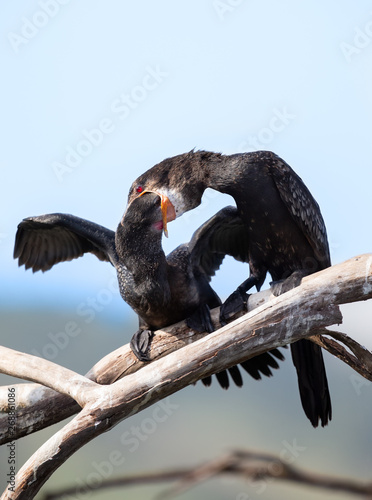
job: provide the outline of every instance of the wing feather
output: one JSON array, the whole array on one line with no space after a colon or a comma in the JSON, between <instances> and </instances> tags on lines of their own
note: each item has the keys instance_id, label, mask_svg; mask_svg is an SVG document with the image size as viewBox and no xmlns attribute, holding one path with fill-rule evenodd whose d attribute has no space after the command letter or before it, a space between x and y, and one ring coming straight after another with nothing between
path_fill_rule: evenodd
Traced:
<instances>
[{"instance_id":1,"label":"wing feather","mask_svg":"<svg viewBox=\"0 0 372 500\"><path fill-rule=\"evenodd\" d=\"M193 266L199 268L210 279L220 267L225 256L229 255L242 262L248 262L248 234L236 208L229 205L218 212L195 231L188 246Z\"/></svg>"},{"instance_id":2,"label":"wing feather","mask_svg":"<svg viewBox=\"0 0 372 500\"><path fill-rule=\"evenodd\" d=\"M268 163L269 171L276 186L282 200L288 209L291 215L302 231L311 245L317 258L324 268L328 267L331 263L326 227L318 204L302 180L292 169L292 168L281 159L275 155L272 161Z\"/></svg>"},{"instance_id":3,"label":"wing feather","mask_svg":"<svg viewBox=\"0 0 372 500\"><path fill-rule=\"evenodd\" d=\"M84 219L67 214L60 214L56 213L26 218L18 226L15 242L14 253L14 258L18 260L19 266L25 265L26 269L32 268L33 272L41 271L45 272L58 263L72 260L81 256L88 252L92 253L102 260L108 261L115 265L116 260L115 241L115 232L104 227Z\"/></svg>"}]
</instances>

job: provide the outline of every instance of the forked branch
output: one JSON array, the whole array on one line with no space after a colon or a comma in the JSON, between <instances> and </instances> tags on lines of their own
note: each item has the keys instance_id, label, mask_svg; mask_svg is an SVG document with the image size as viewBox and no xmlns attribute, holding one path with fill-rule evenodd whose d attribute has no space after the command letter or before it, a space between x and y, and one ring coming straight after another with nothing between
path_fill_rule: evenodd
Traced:
<instances>
[{"instance_id":1,"label":"forked branch","mask_svg":"<svg viewBox=\"0 0 372 500\"><path fill-rule=\"evenodd\" d=\"M95 490L149 484L171 482L176 481L176 484L156 497L159 500L173 498L198 485L217 476L226 475L248 481L247 492L251 489L257 494L273 481L277 480L296 483L300 485L337 492L349 493L358 497L372 498L372 482L366 483L362 481L306 471L295 466L284 459L272 454L245 450L234 450L229 453L195 467L164 470L107 479L103 480ZM44 500L55 500L62 497L76 494L76 487L72 487L45 493Z\"/></svg>"},{"instance_id":2,"label":"forked branch","mask_svg":"<svg viewBox=\"0 0 372 500\"><path fill-rule=\"evenodd\" d=\"M110 385L100 386L87 384L80 402L84 407L77 416L43 445L18 472L16 479L16 488L13 499L32 498L54 471L73 453L96 436L106 431L122 420L132 415L204 377L220 371L266 351L316 334L329 326L341 323L342 319L338 308L339 304L372 298L372 256L366 254L303 279L301 286L267 302L215 332L190 344L189 329L186 330L187 345L145 366ZM159 332L156 337L164 335L176 340L178 336L172 337L171 327L168 332ZM363 363L368 366L370 353L365 351ZM155 354L159 354L155 343ZM57 384L50 385L58 390ZM1 498L7 498L6 491ZM39 380L36 375L32 380Z\"/></svg>"}]
</instances>

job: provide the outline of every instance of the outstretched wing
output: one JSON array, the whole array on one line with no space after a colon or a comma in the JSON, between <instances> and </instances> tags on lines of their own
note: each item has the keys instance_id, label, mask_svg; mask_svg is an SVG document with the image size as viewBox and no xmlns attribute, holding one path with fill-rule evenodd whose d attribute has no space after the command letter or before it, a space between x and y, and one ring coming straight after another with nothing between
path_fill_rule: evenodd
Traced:
<instances>
[{"instance_id":1,"label":"outstretched wing","mask_svg":"<svg viewBox=\"0 0 372 500\"><path fill-rule=\"evenodd\" d=\"M93 253L101 260L110 262L115 265L116 258L115 245L115 232L104 227L81 218L67 214L56 213L26 218L19 224L15 239L14 258L18 260L19 266L24 265L26 269L32 268L33 272L40 271L44 272L52 268L55 264L77 258L88 252Z\"/></svg>"},{"instance_id":2,"label":"outstretched wing","mask_svg":"<svg viewBox=\"0 0 372 500\"><path fill-rule=\"evenodd\" d=\"M189 244L190 257L194 268L197 267L210 279L220 267L225 255L229 255L242 262L248 262L249 252L248 246L249 242L248 233L236 207L228 206L218 212L201 226L193 235ZM283 361L284 357L278 349L274 349L269 352L261 354L240 364L253 378L257 380L261 379L261 375L272 376L272 369L278 369L279 365L276 359ZM220 384L226 388L228 387L227 376L226 372L221 372L219 380ZM238 374L239 372L237 367L233 367L234 371L230 373L237 385L241 385L234 376Z\"/></svg>"},{"instance_id":3,"label":"outstretched wing","mask_svg":"<svg viewBox=\"0 0 372 500\"><path fill-rule=\"evenodd\" d=\"M206 274L210 279L219 268L225 256L229 255L242 262L248 262L248 233L239 215L238 211L235 207L229 206L222 209L202 225L193 235L188 246L192 264Z\"/></svg>"},{"instance_id":4,"label":"outstretched wing","mask_svg":"<svg viewBox=\"0 0 372 500\"><path fill-rule=\"evenodd\" d=\"M327 234L325 224L318 204L300 177L293 171L291 167L280 158L273 154L273 161L268 163L268 167L281 198L291 215L302 231L311 245L320 264L325 268L331 265Z\"/></svg>"}]
</instances>

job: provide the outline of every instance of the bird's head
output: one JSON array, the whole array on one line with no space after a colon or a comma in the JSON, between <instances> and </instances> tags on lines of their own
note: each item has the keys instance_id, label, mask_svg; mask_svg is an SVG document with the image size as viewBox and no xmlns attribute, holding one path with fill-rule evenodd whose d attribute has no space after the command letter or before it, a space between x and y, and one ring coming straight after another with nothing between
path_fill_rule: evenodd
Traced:
<instances>
[{"instance_id":1,"label":"bird's head","mask_svg":"<svg viewBox=\"0 0 372 500\"><path fill-rule=\"evenodd\" d=\"M196 207L200 204L202 195L205 188L204 183L200 181L201 174L200 169L196 168L201 165L197 153L191 152L169 158L164 160L150 169L135 180L130 188L128 198L128 208L138 198L146 193L151 192L158 194L161 200L161 207L164 232L167 236L167 223L182 215L184 213Z\"/></svg>"},{"instance_id":2,"label":"bird's head","mask_svg":"<svg viewBox=\"0 0 372 500\"><path fill-rule=\"evenodd\" d=\"M161 233L163 230L166 235L167 227L167 223L175 218L174 210L168 200L164 200L160 195L152 191L143 191L128 206L126 211L121 221L121 226L129 226L135 228L136 231L152 229L150 230Z\"/></svg>"}]
</instances>

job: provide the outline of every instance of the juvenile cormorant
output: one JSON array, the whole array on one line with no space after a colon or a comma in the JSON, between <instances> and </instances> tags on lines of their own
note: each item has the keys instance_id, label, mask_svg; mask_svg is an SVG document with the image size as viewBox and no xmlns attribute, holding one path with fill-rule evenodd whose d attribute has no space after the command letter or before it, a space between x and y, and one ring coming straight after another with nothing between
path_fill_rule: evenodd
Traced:
<instances>
[{"instance_id":1,"label":"juvenile cormorant","mask_svg":"<svg viewBox=\"0 0 372 500\"><path fill-rule=\"evenodd\" d=\"M138 314L140 327L133 337L131 344L133 352L142 360L148 359L143 353L139 356L136 348L138 344L145 352L153 331L187 318L191 327L204 331L214 331L210 320L209 309L221 305L221 301L209 284L211 277L219 267L241 230L242 222L234 207L227 207L219 212L196 231L188 244L180 245L166 258L161 245L162 232L166 224L173 216L172 212L162 214L160 197L152 192L133 201L118 226L116 233L97 224L68 214L51 214L26 218L19 224L16 236L14 255L19 260L19 264L36 271L47 271L59 262L71 260L89 252L95 254L100 260L109 261L116 268L121 296ZM272 374L270 369L280 367L275 359L285 359L279 350L275 349L240 364L253 378L260 379L262 374L268 376ZM229 369L230 376L238 386L242 385L240 370L236 366ZM223 389L229 386L228 374L224 371L215 375ZM211 385L211 376L202 380L205 385ZM240 243L243 254L246 240Z\"/></svg>"},{"instance_id":2,"label":"juvenile cormorant","mask_svg":"<svg viewBox=\"0 0 372 500\"><path fill-rule=\"evenodd\" d=\"M135 180L129 191L128 204L147 191L153 191L161 196L163 212L174 210L177 217L199 205L204 191L208 187L230 195L235 199L238 211L244 223L240 236L248 239L248 250L243 260L249 263L250 275L227 300L221 308L221 323L225 322L230 313L245 307L247 291L254 286L260 290L268 271L274 281L274 293L279 294L299 284L302 277L323 269L331 265L325 225L317 203L299 176L280 158L272 152L266 151L228 155L204 151L193 151L163 160ZM320 421L323 427L331 418L332 411L327 379L321 348L308 340L301 340L291 345L292 358L296 368L302 405L307 416L315 428Z\"/></svg>"}]
</instances>

